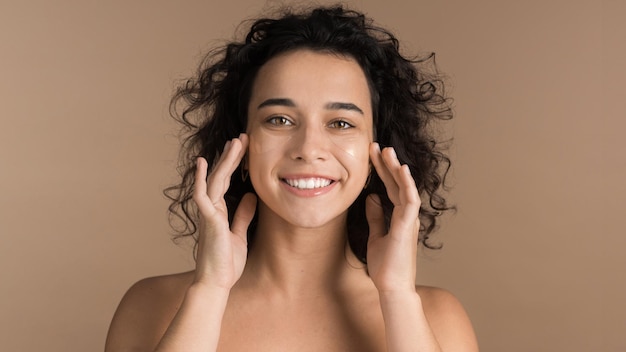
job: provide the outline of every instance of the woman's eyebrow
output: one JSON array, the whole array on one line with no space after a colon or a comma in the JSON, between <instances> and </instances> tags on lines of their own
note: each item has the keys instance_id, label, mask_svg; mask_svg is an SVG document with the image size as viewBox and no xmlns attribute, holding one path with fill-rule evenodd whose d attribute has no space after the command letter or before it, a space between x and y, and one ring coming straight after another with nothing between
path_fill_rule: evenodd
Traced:
<instances>
[{"instance_id":1,"label":"woman's eyebrow","mask_svg":"<svg viewBox=\"0 0 626 352\"><path fill-rule=\"evenodd\" d=\"M271 98L273 99L268 99L262 102L257 108L258 109L269 106L280 106L295 107L296 105L291 99L283 98Z\"/></svg>"},{"instance_id":2,"label":"woman's eyebrow","mask_svg":"<svg viewBox=\"0 0 626 352\"><path fill-rule=\"evenodd\" d=\"M325 105L325 109L330 110L345 110L354 111L364 116L363 110L356 105L352 103L342 102L330 102ZM270 106L276 106L297 107L294 101L287 98L272 98L264 101L258 105L257 109Z\"/></svg>"},{"instance_id":3,"label":"woman's eyebrow","mask_svg":"<svg viewBox=\"0 0 626 352\"><path fill-rule=\"evenodd\" d=\"M359 114L364 115L364 113L362 109L361 109L356 105L352 103L340 102L331 102L327 104L326 104L325 108L329 110L346 110L358 112Z\"/></svg>"}]
</instances>

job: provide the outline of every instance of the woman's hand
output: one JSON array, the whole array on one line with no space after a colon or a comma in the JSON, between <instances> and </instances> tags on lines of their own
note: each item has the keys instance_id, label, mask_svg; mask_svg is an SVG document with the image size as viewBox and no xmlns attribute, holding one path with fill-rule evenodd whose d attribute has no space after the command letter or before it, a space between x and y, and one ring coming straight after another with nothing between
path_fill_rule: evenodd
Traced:
<instances>
[{"instance_id":1,"label":"woman's hand","mask_svg":"<svg viewBox=\"0 0 626 352\"><path fill-rule=\"evenodd\" d=\"M239 137L226 142L223 153L207 179L208 162L203 158L198 158L193 198L200 212L199 239L196 266L195 282L209 285L216 288L230 290L241 276L246 262L247 254L247 229L254 215L256 206L256 197L251 193L244 195L235 213L232 224L228 223L228 212L225 201L224 196L230 185L231 176L236 169L245 154L248 143L248 136L242 133Z\"/></svg>"},{"instance_id":2,"label":"woman's hand","mask_svg":"<svg viewBox=\"0 0 626 352\"><path fill-rule=\"evenodd\" d=\"M390 224L389 233L386 234L384 216L379 197L375 195L368 196L366 203L366 214L370 229L367 254L367 262L368 272L379 292L410 292L415 293L416 267L418 236L420 224L418 216L421 203L416 185L407 165L401 165L393 148L386 148L381 152L378 143L373 143L370 147L370 158L377 172L384 184L388 195L394 206Z\"/></svg>"}]
</instances>

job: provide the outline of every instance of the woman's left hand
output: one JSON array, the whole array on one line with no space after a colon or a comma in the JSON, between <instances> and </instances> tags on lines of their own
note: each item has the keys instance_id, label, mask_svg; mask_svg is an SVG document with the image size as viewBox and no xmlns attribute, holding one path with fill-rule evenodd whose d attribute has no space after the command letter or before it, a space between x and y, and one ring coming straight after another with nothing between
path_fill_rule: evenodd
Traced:
<instances>
[{"instance_id":1,"label":"woman's left hand","mask_svg":"<svg viewBox=\"0 0 626 352\"><path fill-rule=\"evenodd\" d=\"M367 254L367 264L368 272L379 292L415 291L416 269L418 238L420 224L418 215L421 203L416 185L407 165L401 165L393 148L389 147L382 150L376 142L370 146L370 158L379 176L385 185L387 193L394 206L392 214L389 232L386 231L383 211L379 197L373 194L368 197L366 203L366 214L370 230Z\"/></svg>"}]
</instances>

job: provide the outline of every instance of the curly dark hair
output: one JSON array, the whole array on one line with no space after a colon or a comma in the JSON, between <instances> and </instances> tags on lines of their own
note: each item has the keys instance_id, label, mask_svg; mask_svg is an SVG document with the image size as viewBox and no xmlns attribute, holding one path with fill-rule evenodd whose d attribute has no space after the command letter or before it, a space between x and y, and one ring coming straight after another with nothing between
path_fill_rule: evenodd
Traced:
<instances>
[{"instance_id":1,"label":"curly dark hair","mask_svg":"<svg viewBox=\"0 0 626 352\"><path fill-rule=\"evenodd\" d=\"M362 68L370 86L375 138L382 147L393 146L401 163L408 165L417 185L422 201L419 215L421 224L419 240L428 248L441 248L429 242L429 236L436 227L437 219L444 211L453 209L441 194L445 187L445 179L450 167L450 160L443 152L443 144L437 141L432 121L452 118L450 99L445 95L443 82L435 67L433 54L420 58L405 58L399 51L399 42L390 32L375 25L361 13L338 6L299 11L284 8L276 18L265 18L254 21L243 41L235 41L209 52L201 64L195 76L178 88L171 101L170 110L173 117L182 124L183 142L179 161L180 183L166 189L164 193L170 200L170 222L177 233L176 238L191 236L197 241L197 213L192 198L196 157L201 156L207 159L210 169L217 162L226 142L246 130L248 104L254 79L261 66L277 54L298 49L305 49L353 57ZM350 207L348 213L348 242L355 255L365 264L369 229L365 215L365 198L370 193L379 194L388 226L393 208L381 180L373 169L370 182ZM245 193L255 192L249 180L245 181L238 177L232 177L230 187L225 196L231 222L236 207ZM253 245L256 223L256 216L248 230L249 246Z\"/></svg>"}]
</instances>

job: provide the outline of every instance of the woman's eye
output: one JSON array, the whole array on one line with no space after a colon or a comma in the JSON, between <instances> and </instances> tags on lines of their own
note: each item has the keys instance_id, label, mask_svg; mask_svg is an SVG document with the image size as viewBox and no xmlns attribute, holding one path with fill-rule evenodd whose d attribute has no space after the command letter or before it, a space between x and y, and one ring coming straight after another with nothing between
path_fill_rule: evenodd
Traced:
<instances>
[{"instance_id":1,"label":"woman's eye","mask_svg":"<svg viewBox=\"0 0 626 352\"><path fill-rule=\"evenodd\" d=\"M268 119L267 122L273 125L280 126L289 126L293 124L289 119L283 116L275 116Z\"/></svg>"},{"instance_id":2,"label":"woman's eye","mask_svg":"<svg viewBox=\"0 0 626 352\"><path fill-rule=\"evenodd\" d=\"M343 120L338 120L330 123L330 127L338 129L346 129L353 128L354 126L348 122Z\"/></svg>"}]
</instances>

